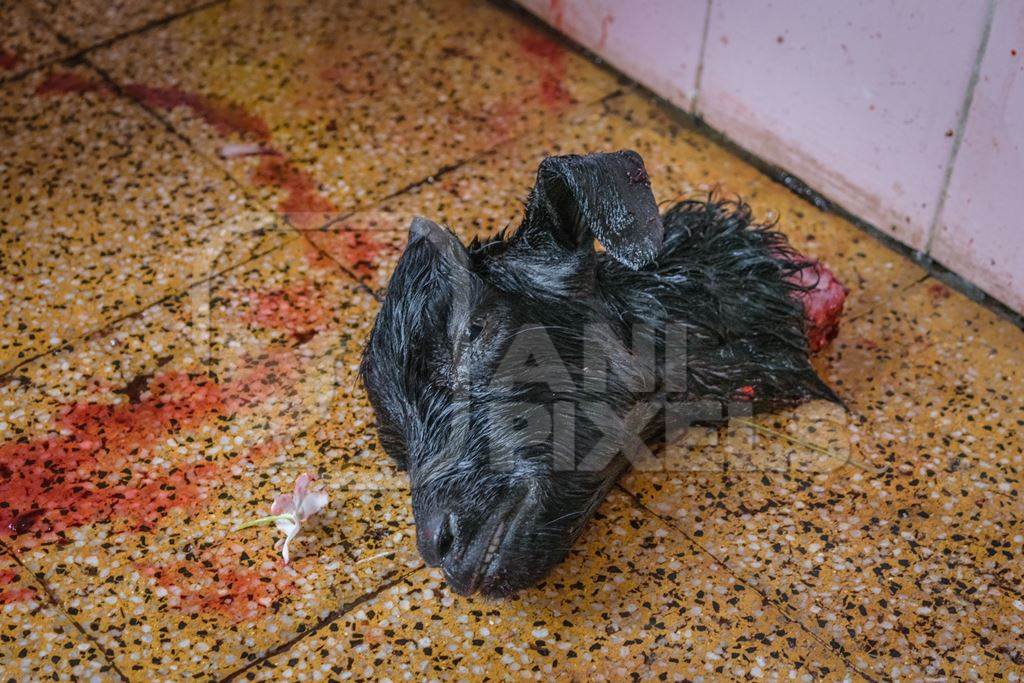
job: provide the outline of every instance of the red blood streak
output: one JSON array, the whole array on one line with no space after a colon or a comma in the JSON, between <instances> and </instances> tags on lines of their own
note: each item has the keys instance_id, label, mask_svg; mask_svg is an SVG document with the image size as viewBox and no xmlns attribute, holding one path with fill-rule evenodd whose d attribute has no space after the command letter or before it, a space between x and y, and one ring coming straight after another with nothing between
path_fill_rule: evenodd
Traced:
<instances>
[{"instance_id":1,"label":"red blood streak","mask_svg":"<svg viewBox=\"0 0 1024 683\"><path fill-rule=\"evenodd\" d=\"M36 590L32 587L16 587L14 588L4 589L0 590L0 605L4 605L19 602L27 601L35 598L37 594ZM10 584L18 578L18 572L11 570L0 571L0 587Z\"/></svg>"},{"instance_id":2,"label":"red blood streak","mask_svg":"<svg viewBox=\"0 0 1024 683\"><path fill-rule=\"evenodd\" d=\"M951 296L950 290L940 283L935 282L928 287L928 293L935 299L945 299Z\"/></svg>"},{"instance_id":3,"label":"red blood streak","mask_svg":"<svg viewBox=\"0 0 1024 683\"><path fill-rule=\"evenodd\" d=\"M274 601L295 589L293 578L277 568L265 573L256 568L240 567L239 554L222 551L195 561L179 562L168 566L140 565L141 573L154 577L158 585L168 589L170 603L187 612L216 612L236 622L253 619L272 605Z\"/></svg>"},{"instance_id":4,"label":"red blood streak","mask_svg":"<svg viewBox=\"0 0 1024 683\"><path fill-rule=\"evenodd\" d=\"M160 87L134 83L123 86L124 93L137 101L150 107L169 111L181 106L191 110L222 135L236 133L264 141L270 138L269 127L261 118L248 112L241 105L223 102L215 98L191 92L175 87ZM56 71L48 76L36 89L36 95L65 94L80 94L86 92L100 92L112 95L111 89L103 82L77 72L67 71Z\"/></svg>"},{"instance_id":5,"label":"red blood streak","mask_svg":"<svg viewBox=\"0 0 1024 683\"><path fill-rule=\"evenodd\" d=\"M287 193L286 197L279 202L278 210L286 215L297 229L309 229L323 225L337 212L336 207L319 193L318 184L314 177L298 168L288 159L278 156L263 156L253 173L253 181L260 185L277 188Z\"/></svg>"},{"instance_id":6,"label":"red blood streak","mask_svg":"<svg viewBox=\"0 0 1024 683\"><path fill-rule=\"evenodd\" d=\"M794 292L793 296L803 304L809 349L813 352L821 350L838 334L839 321L843 308L847 290L823 263L814 262L792 278L795 283L812 289Z\"/></svg>"},{"instance_id":7,"label":"red blood streak","mask_svg":"<svg viewBox=\"0 0 1024 683\"><path fill-rule=\"evenodd\" d=\"M551 24L557 29L561 29L563 24L565 11L563 4L563 0L549 0L549 9L551 17Z\"/></svg>"},{"instance_id":8,"label":"red blood streak","mask_svg":"<svg viewBox=\"0 0 1024 683\"><path fill-rule=\"evenodd\" d=\"M139 401L116 404L79 403L68 406L57 420L50 436L31 441L0 444L0 536L20 536L32 533L35 541L52 542L68 529L118 518L141 530L159 524L171 508L194 509L205 498L207 487L225 474L238 459L167 467L151 464L149 451L170 438L192 430L213 416L234 414L258 403L275 391L294 370L295 357L263 358L236 380L220 385L202 377L175 372L155 376Z\"/></svg>"},{"instance_id":9,"label":"red blood streak","mask_svg":"<svg viewBox=\"0 0 1024 683\"><path fill-rule=\"evenodd\" d=\"M379 259L382 252L397 251L397 247L386 242L373 232L343 225L339 228L309 234L311 242L318 248L323 250L330 258L325 260L321 253L315 249L309 254L310 262L319 267L328 267L333 266L332 259L356 275L362 277L368 277L376 272Z\"/></svg>"},{"instance_id":10,"label":"red blood streak","mask_svg":"<svg viewBox=\"0 0 1024 683\"><path fill-rule=\"evenodd\" d=\"M538 59L549 63L562 61L564 58L564 48L559 44L548 37L536 31L530 31L522 34L519 39L519 44L521 48L529 57Z\"/></svg>"},{"instance_id":11,"label":"red blood streak","mask_svg":"<svg viewBox=\"0 0 1024 683\"><path fill-rule=\"evenodd\" d=\"M11 442L0 446L0 462L11 475L0 482L0 534L17 536L31 531L51 536L72 527L117 516L131 518L140 526L150 525L169 507L192 504L197 493L195 482L208 472L204 466L161 473L159 469L137 471L132 466L142 453L180 429L189 429L225 406L218 386L176 373L156 379L152 396L136 404L74 404L57 420L55 435L26 443Z\"/></svg>"},{"instance_id":12,"label":"red blood streak","mask_svg":"<svg viewBox=\"0 0 1024 683\"><path fill-rule=\"evenodd\" d=\"M540 84L540 99L542 104L549 109L558 109L572 103L572 97L563 84L561 77L557 77L549 72L543 75Z\"/></svg>"},{"instance_id":13,"label":"red blood streak","mask_svg":"<svg viewBox=\"0 0 1024 683\"><path fill-rule=\"evenodd\" d=\"M329 319L329 311L323 306L320 293L307 283L299 283L286 288L271 290L251 290L243 293L250 306L247 317L250 322L264 328L281 330L300 338L323 329Z\"/></svg>"},{"instance_id":14,"label":"red blood streak","mask_svg":"<svg viewBox=\"0 0 1024 683\"><path fill-rule=\"evenodd\" d=\"M523 119L523 112L519 100L503 100L497 105L485 111L485 120L493 135L496 144L510 139L517 130Z\"/></svg>"},{"instance_id":15,"label":"red blood streak","mask_svg":"<svg viewBox=\"0 0 1024 683\"><path fill-rule=\"evenodd\" d=\"M80 94L91 92L109 93L109 88L101 82L77 72L69 71L57 71L48 75L46 79L36 88L36 95Z\"/></svg>"},{"instance_id":16,"label":"red blood streak","mask_svg":"<svg viewBox=\"0 0 1024 683\"><path fill-rule=\"evenodd\" d=\"M190 109L221 134L226 135L233 133L249 136L262 141L270 138L269 126L259 117L250 113L242 106L234 103L224 102L212 97L201 95L174 87L156 87L143 84L129 84L124 87L125 92L134 99L148 106L169 111L181 106Z\"/></svg>"},{"instance_id":17,"label":"red blood streak","mask_svg":"<svg viewBox=\"0 0 1024 683\"><path fill-rule=\"evenodd\" d=\"M270 140L270 127L259 117L246 111L241 105L223 102L215 98L172 87L160 87L143 84L128 84L123 87L126 95L148 106L170 111L178 107L185 107L193 111L221 135L237 134L266 142ZM253 172L253 181L260 185L278 188L287 193L279 203L278 208L297 229L309 229L323 225L338 212L336 207L318 191L318 183L314 177L300 169L290 160L268 147L267 153ZM109 95L113 92L103 83L75 72L54 72L35 91L40 95L98 92ZM556 99L560 96L556 93L551 96Z\"/></svg>"},{"instance_id":18,"label":"red blood streak","mask_svg":"<svg viewBox=\"0 0 1024 683\"><path fill-rule=\"evenodd\" d=\"M610 26L614 21L614 17L610 14L606 14L601 21L601 32L598 46L601 50L605 47L608 36Z\"/></svg>"},{"instance_id":19,"label":"red blood streak","mask_svg":"<svg viewBox=\"0 0 1024 683\"><path fill-rule=\"evenodd\" d=\"M549 109L560 109L574 102L564 83L566 71L565 50L560 44L537 32L526 32L519 37L519 46L533 67L538 79L537 96L543 106Z\"/></svg>"},{"instance_id":20,"label":"red blood streak","mask_svg":"<svg viewBox=\"0 0 1024 683\"><path fill-rule=\"evenodd\" d=\"M15 53L0 47L0 69L9 70L14 70L20 62L20 57Z\"/></svg>"}]
</instances>

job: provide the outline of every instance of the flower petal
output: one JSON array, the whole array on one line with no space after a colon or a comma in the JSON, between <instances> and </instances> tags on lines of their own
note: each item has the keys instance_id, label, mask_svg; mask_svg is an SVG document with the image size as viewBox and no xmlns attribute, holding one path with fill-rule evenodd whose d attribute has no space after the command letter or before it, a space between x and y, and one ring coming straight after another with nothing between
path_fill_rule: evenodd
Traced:
<instances>
[{"instance_id":1,"label":"flower petal","mask_svg":"<svg viewBox=\"0 0 1024 683\"><path fill-rule=\"evenodd\" d=\"M322 491L315 491L310 493L299 502L299 509L295 512L300 521L305 521L325 507L329 501L327 493Z\"/></svg>"},{"instance_id":2,"label":"flower petal","mask_svg":"<svg viewBox=\"0 0 1024 683\"><path fill-rule=\"evenodd\" d=\"M295 513L295 503L292 494L285 493L276 497L270 509L272 515L277 515L289 512Z\"/></svg>"},{"instance_id":3,"label":"flower petal","mask_svg":"<svg viewBox=\"0 0 1024 683\"><path fill-rule=\"evenodd\" d=\"M291 536L297 534L300 524L296 518L292 517L292 518L279 519L275 521L275 526L281 531Z\"/></svg>"},{"instance_id":4,"label":"flower petal","mask_svg":"<svg viewBox=\"0 0 1024 683\"><path fill-rule=\"evenodd\" d=\"M296 479L294 487L295 497L299 499L306 495L310 484L317 479L314 474L308 473L303 473Z\"/></svg>"},{"instance_id":5,"label":"flower petal","mask_svg":"<svg viewBox=\"0 0 1024 683\"><path fill-rule=\"evenodd\" d=\"M290 563L289 548L289 543L298 533L300 526L299 524L295 524L293 528L289 531L288 531L283 543L282 550L282 554L285 564Z\"/></svg>"}]
</instances>

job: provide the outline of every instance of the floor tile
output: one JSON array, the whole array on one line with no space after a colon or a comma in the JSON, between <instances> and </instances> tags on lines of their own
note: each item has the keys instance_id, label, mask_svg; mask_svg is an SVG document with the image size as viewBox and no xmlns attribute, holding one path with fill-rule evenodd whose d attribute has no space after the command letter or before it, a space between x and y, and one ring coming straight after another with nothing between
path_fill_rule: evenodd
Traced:
<instances>
[{"instance_id":1,"label":"floor tile","mask_svg":"<svg viewBox=\"0 0 1024 683\"><path fill-rule=\"evenodd\" d=\"M515 11L471 0L266 2L33 0L33 5L0 6L0 128L11 151L0 164L0 312L0 671L5 679L117 678L368 679L526 678L587 679L986 680L1024 676L1022 371L1024 333L946 287L845 220L815 207ZM627 474L564 562L540 586L503 602L459 597L417 556L407 479L383 453L356 366L384 289L417 214L449 225L465 239L517 225L538 165L544 156L626 148L643 155L659 202L717 194L749 200L759 221L776 221L797 248L826 262L850 290L839 336L813 362L849 405L849 413L816 403L721 429L694 429L651 468ZM331 500L290 546L292 562L282 563L274 528L235 528L260 515L303 473L314 473ZM48 63L94 45L75 65Z\"/></svg>"},{"instance_id":2,"label":"floor tile","mask_svg":"<svg viewBox=\"0 0 1024 683\"><path fill-rule=\"evenodd\" d=\"M841 680L849 673L842 659L790 621L693 546L682 541L621 493L612 493L570 557L545 583L515 599L496 602L451 594L436 570L423 570L344 614L337 622L301 640L296 646L246 671L243 680L326 680L338 676L361 680L436 680L512 676L529 680L619 680L630 675L637 679L718 677L808 680Z\"/></svg>"},{"instance_id":3,"label":"floor tile","mask_svg":"<svg viewBox=\"0 0 1024 683\"><path fill-rule=\"evenodd\" d=\"M416 188L383 201L372 209L337 221L325 229L312 231L307 235L331 255L376 288L383 288L405 243L407 225L414 215L422 215L453 228L464 240L517 226L522 218L522 206L541 160L548 155L627 149L637 150L645 160L656 199L663 205L683 198L704 198L713 190L723 197L739 196L750 203L759 221L778 220L778 227L802 253L823 260L850 289L845 316L854 319L925 277L924 271L837 216L818 210L722 147L673 121L664 111L638 95L630 93L570 113L556 126L550 126L515 141Z\"/></svg>"},{"instance_id":4,"label":"floor tile","mask_svg":"<svg viewBox=\"0 0 1024 683\"><path fill-rule=\"evenodd\" d=\"M289 3L226 3L188 16L160 29L120 42L90 57L144 103L164 111L174 126L211 157L223 156L232 174L260 190L300 227L317 227L325 216L346 212L423 180L447 166L463 162L509 138L545 126L580 103L594 102L616 89L616 79L553 40L542 29L488 3L455 2L305 3L297 0ZM244 139L250 148L236 146Z\"/></svg>"},{"instance_id":5,"label":"floor tile","mask_svg":"<svg viewBox=\"0 0 1024 683\"><path fill-rule=\"evenodd\" d=\"M53 32L34 17L29 7L22 3L8 0L0 4L0 83L19 75L47 61L70 54L75 48L61 43Z\"/></svg>"},{"instance_id":6,"label":"floor tile","mask_svg":"<svg viewBox=\"0 0 1024 683\"><path fill-rule=\"evenodd\" d=\"M0 375L21 362L99 328L267 248L293 233L244 193L217 167L203 162L190 148L134 103L111 93L93 71L56 67L4 86L0 123L9 150L0 168L3 216L0 220L0 245L5 257L0 263L2 315L0 322Z\"/></svg>"},{"instance_id":7,"label":"floor tile","mask_svg":"<svg viewBox=\"0 0 1024 683\"><path fill-rule=\"evenodd\" d=\"M11 556L3 552L0 556L0 676L4 680L68 680L113 679L118 675L102 652L81 633L59 608L52 605L45 591Z\"/></svg>"},{"instance_id":8,"label":"floor tile","mask_svg":"<svg viewBox=\"0 0 1024 683\"><path fill-rule=\"evenodd\" d=\"M805 470L777 457L780 439L759 435L755 443L730 450L717 433L697 435L710 443L696 450L696 464L707 449L720 455L725 462L662 473L634 472L623 483L650 506L793 614L808 614L812 628L850 648L853 663L878 676L935 677L964 675L985 679L1022 666L1019 636L1024 624L1020 590L1020 524L1024 508L1016 491L1021 475L1019 420L1023 412L1011 388L1016 385L1016 365L1000 360L1021 354L1024 334L931 281L909 287L905 297L880 306L841 329L829 370L840 378L853 410L837 433L838 446L848 448L852 462L835 468ZM811 405L794 414L757 418L774 430L840 451L835 442L829 445ZM878 339L878 347L849 340ZM849 351L857 345L863 353L851 360ZM875 348L888 349L876 358Z\"/></svg>"},{"instance_id":9,"label":"floor tile","mask_svg":"<svg viewBox=\"0 0 1024 683\"><path fill-rule=\"evenodd\" d=\"M353 398L358 347L367 332L376 300L335 268L325 269L304 241L295 239L277 250L113 326L110 331L75 344L74 348L30 362L0 392L0 460L10 475L3 485L0 528L27 565L44 577L62 603L131 676L173 677L224 673L304 630L349 598L372 590L390 575L420 565L412 545L410 509L403 481L378 469L345 467L359 446L341 438ZM315 472L333 503L292 546L293 563L285 566L274 548L277 532L267 528L232 531L240 523L266 514L275 495L288 490L301 472Z\"/></svg>"},{"instance_id":10,"label":"floor tile","mask_svg":"<svg viewBox=\"0 0 1024 683\"><path fill-rule=\"evenodd\" d=\"M67 38L79 48L89 48L123 34L142 29L186 12L210 4L212 0L82 0L63 2L57 0L31 0L30 5L55 30Z\"/></svg>"}]
</instances>

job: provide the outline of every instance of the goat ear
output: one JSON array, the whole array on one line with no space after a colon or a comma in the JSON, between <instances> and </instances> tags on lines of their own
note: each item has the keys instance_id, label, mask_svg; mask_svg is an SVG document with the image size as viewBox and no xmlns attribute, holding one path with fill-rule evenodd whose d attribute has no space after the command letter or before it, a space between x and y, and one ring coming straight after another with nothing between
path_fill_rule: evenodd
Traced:
<instances>
[{"instance_id":1,"label":"goat ear","mask_svg":"<svg viewBox=\"0 0 1024 683\"><path fill-rule=\"evenodd\" d=\"M445 272L454 273L468 269L469 258L465 247L454 233L434 222L422 217L415 216L410 224L407 253L422 240L432 258L440 265Z\"/></svg>"},{"instance_id":2,"label":"goat ear","mask_svg":"<svg viewBox=\"0 0 1024 683\"><path fill-rule=\"evenodd\" d=\"M596 238L604 247L607 253L625 266L635 270L649 264L659 252L663 237L663 226L642 159L634 150L609 153L548 157L539 166L536 183L527 202L526 223L533 230L548 230L561 245L573 249L583 246L592 246L589 240Z\"/></svg>"}]
</instances>

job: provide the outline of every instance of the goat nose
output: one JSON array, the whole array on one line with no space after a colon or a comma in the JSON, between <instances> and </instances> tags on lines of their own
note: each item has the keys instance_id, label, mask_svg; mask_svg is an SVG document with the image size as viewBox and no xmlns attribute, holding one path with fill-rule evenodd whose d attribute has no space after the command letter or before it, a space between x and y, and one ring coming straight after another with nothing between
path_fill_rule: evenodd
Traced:
<instances>
[{"instance_id":1,"label":"goat nose","mask_svg":"<svg viewBox=\"0 0 1024 683\"><path fill-rule=\"evenodd\" d=\"M416 527L417 537L417 547L422 557L428 566L439 566L444 558L451 548L454 541L455 525L454 513L450 513L444 510L434 510L417 521Z\"/></svg>"}]
</instances>

